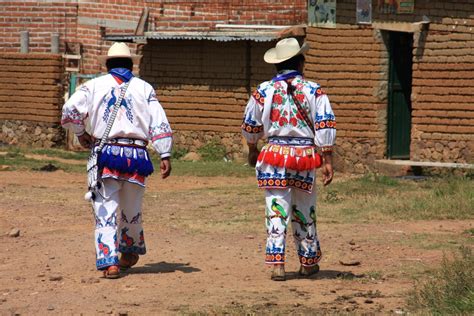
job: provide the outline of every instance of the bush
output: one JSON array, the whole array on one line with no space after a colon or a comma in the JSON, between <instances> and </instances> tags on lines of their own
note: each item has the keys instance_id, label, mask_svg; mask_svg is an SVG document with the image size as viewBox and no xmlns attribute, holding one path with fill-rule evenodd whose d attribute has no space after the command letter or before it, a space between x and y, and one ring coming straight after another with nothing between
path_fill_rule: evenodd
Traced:
<instances>
[{"instance_id":1,"label":"bush","mask_svg":"<svg viewBox=\"0 0 474 316\"><path fill-rule=\"evenodd\" d=\"M433 272L430 279L423 282L419 281L416 283L414 291L412 292L408 301L408 305L411 310L421 312L428 312L439 315L453 314L460 315L474 315L474 257L470 248L462 247L460 250L461 256L455 255L454 259L450 261L444 256L441 268Z\"/></svg>"},{"instance_id":2,"label":"bush","mask_svg":"<svg viewBox=\"0 0 474 316\"><path fill-rule=\"evenodd\" d=\"M198 149L198 152L201 156L204 161L217 161L222 160L225 156L226 152L226 148L219 142L216 140L212 140Z\"/></svg>"},{"instance_id":3,"label":"bush","mask_svg":"<svg viewBox=\"0 0 474 316\"><path fill-rule=\"evenodd\" d=\"M187 154L188 152L188 150L184 148L182 148L176 147L178 148L173 147L171 155L171 157L173 160L177 160L181 158Z\"/></svg>"}]
</instances>

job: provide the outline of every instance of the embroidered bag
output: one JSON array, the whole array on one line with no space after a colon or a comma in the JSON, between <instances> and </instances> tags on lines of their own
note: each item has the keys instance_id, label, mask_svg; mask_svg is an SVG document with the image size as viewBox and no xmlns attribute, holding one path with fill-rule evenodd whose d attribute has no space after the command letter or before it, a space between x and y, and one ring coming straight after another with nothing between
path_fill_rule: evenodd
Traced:
<instances>
[{"instance_id":1,"label":"embroidered bag","mask_svg":"<svg viewBox=\"0 0 474 316\"><path fill-rule=\"evenodd\" d=\"M103 135L98 146L94 146L88 159L87 164L88 186L88 191L85 196L85 199L90 201L95 199L96 194L101 187L100 179L101 177L101 171L98 167L98 162L99 156L106 142L119 108L124 97L127 89L131 81L130 79L124 86L121 90L119 97L117 99L105 130Z\"/></svg>"},{"instance_id":2,"label":"embroidered bag","mask_svg":"<svg viewBox=\"0 0 474 316\"><path fill-rule=\"evenodd\" d=\"M291 80L287 80L287 92L292 98L294 102L298 112L301 116L310 129L313 131L313 123L309 117L308 114L303 108L300 103L296 98L294 95L294 86L290 83L292 83L292 78ZM320 154L316 152L315 156L316 164L316 168L317 168L321 167L322 163L322 158ZM314 137L314 132L313 135Z\"/></svg>"}]
</instances>

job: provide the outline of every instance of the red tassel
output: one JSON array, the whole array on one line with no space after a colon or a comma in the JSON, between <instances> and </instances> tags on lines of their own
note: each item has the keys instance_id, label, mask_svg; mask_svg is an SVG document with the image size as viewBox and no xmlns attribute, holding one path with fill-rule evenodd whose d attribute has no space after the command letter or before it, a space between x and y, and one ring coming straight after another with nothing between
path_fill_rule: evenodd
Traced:
<instances>
[{"instance_id":1,"label":"red tassel","mask_svg":"<svg viewBox=\"0 0 474 316\"><path fill-rule=\"evenodd\" d=\"M316 153L315 156L315 166L316 168L320 168L322 164L322 158L320 154L318 153Z\"/></svg>"},{"instance_id":2,"label":"red tassel","mask_svg":"<svg viewBox=\"0 0 474 316\"><path fill-rule=\"evenodd\" d=\"M297 162L296 157L289 155L287 160L286 167L289 169L296 170L297 166Z\"/></svg>"}]
</instances>

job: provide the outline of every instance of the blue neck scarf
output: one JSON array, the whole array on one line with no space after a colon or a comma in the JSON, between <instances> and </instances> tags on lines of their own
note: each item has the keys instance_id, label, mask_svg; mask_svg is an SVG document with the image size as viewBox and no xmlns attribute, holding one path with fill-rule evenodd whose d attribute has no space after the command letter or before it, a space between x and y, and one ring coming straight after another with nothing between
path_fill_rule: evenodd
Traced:
<instances>
[{"instance_id":1,"label":"blue neck scarf","mask_svg":"<svg viewBox=\"0 0 474 316\"><path fill-rule=\"evenodd\" d=\"M296 71L289 71L291 72L287 72L280 74L278 74L271 80L275 82L277 81L280 81L285 80L296 77L297 76L302 76L302 74L300 72Z\"/></svg>"},{"instance_id":2,"label":"blue neck scarf","mask_svg":"<svg viewBox=\"0 0 474 316\"><path fill-rule=\"evenodd\" d=\"M128 82L132 77L134 77L133 73L129 69L123 68L114 68L109 71L109 75L110 74L119 78L124 82Z\"/></svg>"}]
</instances>

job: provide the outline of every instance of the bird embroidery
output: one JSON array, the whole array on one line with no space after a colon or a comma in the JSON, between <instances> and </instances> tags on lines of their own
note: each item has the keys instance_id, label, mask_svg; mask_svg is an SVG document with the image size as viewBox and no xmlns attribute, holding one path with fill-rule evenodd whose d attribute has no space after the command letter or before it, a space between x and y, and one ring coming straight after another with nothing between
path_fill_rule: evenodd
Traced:
<instances>
[{"instance_id":1,"label":"bird embroidery","mask_svg":"<svg viewBox=\"0 0 474 316\"><path fill-rule=\"evenodd\" d=\"M97 239L99 251L99 255L103 254L105 257L109 257L110 255L110 247L106 244L101 241L103 235L101 234L99 234L98 239Z\"/></svg>"},{"instance_id":2,"label":"bird embroidery","mask_svg":"<svg viewBox=\"0 0 474 316\"><path fill-rule=\"evenodd\" d=\"M271 210L275 213L275 217L279 217L281 219L282 225L286 227L287 226L286 221L286 220L288 216L286 212L283 207L276 202L277 200L278 199L274 198L272 200Z\"/></svg>"},{"instance_id":3,"label":"bird embroidery","mask_svg":"<svg viewBox=\"0 0 474 316\"><path fill-rule=\"evenodd\" d=\"M299 224L303 232L307 232L307 227L308 223L303 213L296 208L296 205L293 205L292 209L293 217L292 222L295 222Z\"/></svg>"},{"instance_id":4,"label":"bird embroidery","mask_svg":"<svg viewBox=\"0 0 474 316\"><path fill-rule=\"evenodd\" d=\"M127 229L126 227L122 229L121 234L121 242L126 244L127 247L130 247L134 245L134 243L135 243L133 238L127 235L128 227Z\"/></svg>"}]
</instances>

